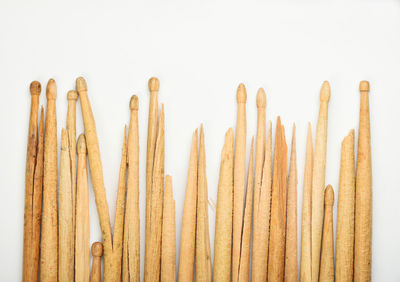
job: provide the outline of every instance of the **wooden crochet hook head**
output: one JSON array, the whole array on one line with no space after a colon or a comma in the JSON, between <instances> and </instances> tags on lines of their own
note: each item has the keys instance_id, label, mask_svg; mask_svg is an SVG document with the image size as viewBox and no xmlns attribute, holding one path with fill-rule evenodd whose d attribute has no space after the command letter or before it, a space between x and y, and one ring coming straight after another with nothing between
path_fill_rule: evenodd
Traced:
<instances>
[{"instance_id":1,"label":"wooden crochet hook head","mask_svg":"<svg viewBox=\"0 0 400 282\"><path fill-rule=\"evenodd\" d=\"M31 95L35 95L39 96L41 92L41 86L40 82L36 81L33 81L30 85L30 91Z\"/></svg>"},{"instance_id":2,"label":"wooden crochet hook head","mask_svg":"<svg viewBox=\"0 0 400 282\"><path fill-rule=\"evenodd\" d=\"M46 89L46 96L48 100L55 100L57 96L57 89L56 84L54 79L49 79Z\"/></svg>"},{"instance_id":3,"label":"wooden crochet hook head","mask_svg":"<svg viewBox=\"0 0 400 282\"><path fill-rule=\"evenodd\" d=\"M247 98L247 94L246 89L243 83L240 83L237 89L237 103L246 103Z\"/></svg>"},{"instance_id":4,"label":"wooden crochet hook head","mask_svg":"<svg viewBox=\"0 0 400 282\"><path fill-rule=\"evenodd\" d=\"M320 93L320 101L323 102L329 102L330 98L330 85L328 81L324 81L321 88Z\"/></svg>"}]
</instances>

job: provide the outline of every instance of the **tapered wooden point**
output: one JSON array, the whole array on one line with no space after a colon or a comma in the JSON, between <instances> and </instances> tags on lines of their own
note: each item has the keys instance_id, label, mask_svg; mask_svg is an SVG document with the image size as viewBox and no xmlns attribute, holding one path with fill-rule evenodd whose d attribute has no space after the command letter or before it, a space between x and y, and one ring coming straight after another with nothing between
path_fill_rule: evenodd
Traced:
<instances>
[{"instance_id":1,"label":"tapered wooden point","mask_svg":"<svg viewBox=\"0 0 400 282\"><path fill-rule=\"evenodd\" d=\"M46 96L48 100L55 100L57 95L57 91L56 82L55 83L54 79L49 79L46 90Z\"/></svg>"},{"instance_id":2,"label":"tapered wooden point","mask_svg":"<svg viewBox=\"0 0 400 282\"><path fill-rule=\"evenodd\" d=\"M237 102L240 103L246 103L247 98L247 94L246 89L243 83L240 83L237 89Z\"/></svg>"},{"instance_id":3,"label":"tapered wooden point","mask_svg":"<svg viewBox=\"0 0 400 282\"><path fill-rule=\"evenodd\" d=\"M31 82L30 87L30 91L31 95L40 95L41 91L41 86L40 82L36 81L32 81L34 82Z\"/></svg>"},{"instance_id":4,"label":"tapered wooden point","mask_svg":"<svg viewBox=\"0 0 400 282\"><path fill-rule=\"evenodd\" d=\"M131 98L130 103L130 109L133 110L137 111L138 109L138 97L137 95L133 95Z\"/></svg>"},{"instance_id":5,"label":"tapered wooden point","mask_svg":"<svg viewBox=\"0 0 400 282\"><path fill-rule=\"evenodd\" d=\"M266 106L266 96L265 92L263 88L260 88L258 91L256 101L258 109L259 108L265 108Z\"/></svg>"},{"instance_id":6,"label":"tapered wooden point","mask_svg":"<svg viewBox=\"0 0 400 282\"><path fill-rule=\"evenodd\" d=\"M360 84L359 89L360 87L360 92L369 92L370 88L369 86L369 82L367 81L361 81Z\"/></svg>"},{"instance_id":7,"label":"tapered wooden point","mask_svg":"<svg viewBox=\"0 0 400 282\"><path fill-rule=\"evenodd\" d=\"M86 145L86 141L85 136L86 135L82 134L78 137L77 146L77 150L78 154L86 154L87 150Z\"/></svg>"},{"instance_id":8,"label":"tapered wooden point","mask_svg":"<svg viewBox=\"0 0 400 282\"><path fill-rule=\"evenodd\" d=\"M91 251L93 257L101 257L103 254L103 244L100 242L96 242L92 244Z\"/></svg>"},{"instance_id":9,"label":"tapered wooden point","mask_svg":"<svg viewBox=\"0 0 400 282\"><path fill-rule=\"evenodd\" d=\"M330 98L330 85L328 81L324 81L321 88L320 93L320 101L323 101L328 102Z\"/></svg>"},{"instance_id":10,"label":"tapered wooden point","mask_svg":"<svg viewBox=\"0 0 400 282\"><path fill-rule=\"evenodd\" d=\"M75 100L75 102L78 98L78 94L77 91L73 90L70 90L67 95L67 99L70 100Z\"/></svg>"},{"instance_id":11,"label":"tapered wooden point","mask_svg":"<svg viewBox=\"0 0 400 282\"><path fill-rule=\"evenodd\" d=\"M229 128L226 133L225 136L225 138L229 138L227 137L232 138L233 138L233 129L231 128Z\"/></svg>"},{"instance_id":12,"label":"tapered wooden point","mask_svg":"<svg viewBox=\"0 0 400 282\"><path fill-rule=\"evenodd\" d=\"M355 130L353 129L351 129L348 134L344 139L342 142L342 144L346 142L347 139L354 139Z\"/></svg>"},{"instance_id":13,"label":"tapered wooden point","mask_svg":"<svg viewBox=\"0 0 400 282\"><path fill-rule=\"evenodd\" d=\"M78 77L76 80L76 90L79 92L83 91L87 91L87 85L85 79L82 77Z\"/></svg>"},{"instance_id":14,"label":"tapered wooden point","mask_svg":"<svg viewBox=\"0 0 400 282\"><path fill-rule=\"evenodd\" d=\"M155 77L153 77L149 79L148 85L150 92L157 91L159 91L159 80Z\"/></svg>"},{"instance_id":15,"label":"tapered wooden point","mask_svg":"<svg viewBox=\"0 0 400 282\"><path fill-rule=\"evenodd\" d=\"M326 206L333 206L334 202L334 191L331 185L328 185L325 190L325 196L324 201Z\"/></svg>"}]
</instances>

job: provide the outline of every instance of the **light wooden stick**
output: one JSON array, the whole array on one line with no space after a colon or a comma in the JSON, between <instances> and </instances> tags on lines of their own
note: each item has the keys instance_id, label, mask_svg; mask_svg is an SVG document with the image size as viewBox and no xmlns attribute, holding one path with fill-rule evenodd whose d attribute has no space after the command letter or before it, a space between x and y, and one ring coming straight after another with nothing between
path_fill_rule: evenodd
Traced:
<instances>
[{"instance_id":1,"label":"light wooden stick","mask_svg":"<svg viewBox=\"0 0 400 282\"><path fill-rule=\"evenodd\" d=\"M259 201L258 210L254 210L258 213L257 229L253 223L253 232L260 232L256 237L258 246L256 249L253 241L253 251L252 272L252 281L266 281L267 277L268 261L268 249L269 245L270 223L271 201L271 189L272 177L271 173L272 169L272 125L269 121L269 129L268 138L265 150L265 159L262 174L262 179L261 192Z\"/></svg>"},{"instance_id":2,"label":"light wooden stick","mask_svg":"<svg viewBox=\"0 0 400 282\"><path fill-rule=\"evenodd\" d=\"M175 220L175 202L173 198L172 184L172 180L171 176L167 175L165 182L164 200L163 213L162 236L162 242L161 275L161 281L164 282L172 281L176 281L176 243Z\"/></svg>"},{"instance_id":3,"label":"light wooden stick","mask_svg":"<svg viewBox=\"0 0 400 282\"><path fill-rule=\"evenodd\" d=\"M205 153L204 134L203 127L201 124L200 133L199 151L198 172L198 188L197 209L196 244L196 281L211 281L211 262L209 234L208 217L208 192L206 174L206 164Z\"/></svg>"},{"instance_id":4,"label":"light wooden stick","mask_svg":"<svg viewBox=\"0 0 400 282\"><path fill-rule=\"evenodd\" d=\"M55 80L50 79L47 85L46 93L47 101L46 121L44 143L44 167L43 190L43 205L42 220L41 243L40 268L40 281L47 282L47 281L52 282L57 281L58 277L58 230L57 207L57 132L56 109L56 96L57 92Z\"/></svg>"},{"instance_id":5,"label":"light wooden stick","mask_svg":"<svg viewBox=\"0 0 400 282\"><path fill-rule=\"evenodd\" d=\"M66 127L68 134L69 143L70 161L71 178L72 188L73 215L72 219L73 221L73 229L75 232L76 220L76 197L77 193L76 174L77 167L76 160L77 151L76 146L76 102L78 97L78 93L74 90L70 90L67 95L68 102L67 121Z\"/></svg>"},{"instance_id":6,"label":"light wooden stick","mask_svg":"<svg viewBox=\"0 0 400 282\"><path fill-rule=\"evenodd\" d=\"M328 105L330 97L330 88L329 83L325 81L322 86L320 93L320 108L317 127L315 143L315 152L313 166L312 195L312 271L312 280L317 282L318 276L320 261L320 257L322 230L324 207L324 197L325 177L326 157L328 114Z\"/></svg>"},{"instance_id":7,"label":"light wooden stick","mask_svg":"<svg viewBox=\"0 0 400 282\"><path fill-rule=\"evenodd\" d=\"M86 157L87 159L86 143L84 135L82 134L78 137L77 147L76 145L78 156L77 173L76 214L75 247L75 282L88 282L90 274L90 229L89 206L89 194L87 170Z\"/></svg>"},{"instance_id":8,"label":"light wooden stick","mask_svg":"<svg viewBox=\"0 0 400 282\"><path fill-rule=\"evenodd\" d=\"M333 212L334 196L334 192L332 186L328 185L325 191L325 197L324 201L325 203L325 210L323 231L322 246L321 253L321 257L320 272L319 281L330 282L334 282L334 257L333 234Z\"/></svg>"},{"instance_id":9,"label":"light wooden stick","mask_svg":"<svg viewBox=\"0 0 400 282\"><path fill-rule=\"evenodd\" d=\"M66 130L62 128L61 141L60 166L59 206L59 281L61 282L74 280L74 244L73 246L74 237L72 215L73 213L72 190L70 164L70 156L68 140L68 134Z\"/></svg>"},{"instance_id":10,"label":"light wooden stick","mask_svg":"<svg viewBox=\"0 0 400 282\"><path fill-rule=\"evenodd\" d=\"M297 177L296 134L296 125L293 126L292 142L290 164L289 170L288 187L287 208L286 231L286 244L285 267L285 282L297 282L298 280L297 250L297 186L298 182Z\"/></svg>"},{"instance_id":11,"label":"light wooden stick","mask_svg":"<svg viewBox=\"0 0 400 282\"><path fill-rule=\"evenodd\" d=\"M247 182L246 195L243 225L241 248L240 260L239 267L239 273L238 277L241 282L249 281L250 258L250 254L251 228L252 215L253 197L253 166L254 144L254 136L252 139L251 146L249 162L248 171Z\"/></svg>"},{"instance_id":12,"label":"light wooden stick","mask_svg":"<svg viewBox=\"0 0 400 282\"><path fill-rule=\"evenodd\" d=\"M117 280L120 267L113 257L113 249L111 228L103 178L102 166L96 128L94 119L87 93L87 88L86 81L80 76L76 81L76 87L80 97L82 113L84 124L86 141L88 153L89 164L96 203L101 228L104 247L104 280L105 282Z\"/></svg>"},{"instance_id":13,"label":"light wooden stick","mask_svg":"<svg viewBox=\"0 0 400 282\"><path fill-rule=\"evenodd\" d=\"M238 281L240 254L241 236L243 220L244 193L245 185L245 168L246 146L246 105L247 93L244 85L240 84L237 90L237 119L236 128L235 145L234 168L234 186L233 219L233 235L232 258L232 281Z\"/></svg>"},{"instance_id":14,"label":"light wooden stick","mask_svg":"<svg viewBox=\"0 0 400 282\"><path fill-rule=\"evenodd\" d=\"M138 97L134 94L130 101L130 119L127 148L128 158L128 169L127 192L127 200L125 217L124 244L125 248L124 265L124 281L140 281L140 242L139 201L139 144L138 121ZM123 165L121 161L121 169Z\"/></svg>"},{"instance_id":15,"label":"light wooden stick","mask_svg":"<svg viewBox=\"0 0 400 282\"><path fill-rule=\"evenodd\" d=\"M151 196L152 186L152 179L154 157L157 134L158 112L158 102L159 80L153 76L149 81L148 85L150 93L150 98L148 120L147 150L146 157L146 210L145 233L145 280L147 281L148 273L152 269L148 269L151 259L149 255L149 244L151 235L150 232L150 215L152 195Z\"/></svg>"},{"instance_id":16,"label":"light wooden stick","mask_svg":"<svg viewBox=\"0 0 400 282\"><path fill-rule=\"evenodd\" d=\"M101 282L101 257L103 254L103 244L99 242L96 242L92 244L92 246L91 250L93 259L92 263L92 267L90 279L90 282Z\"/></svg>"},{"instance_id":17,"label":"light wooden stick","mask_svg":"<svg viewBox=\"0 0 400 282\"><path fill-rule=\"evenodd\" d=\"M354 273L354 282L371 281L371 247L372 225L372 180L371 157L370 132L369 96L369 84L367 80L360 83L360 91L361 95L360 104L359 132L358 143L357 168L356 177L356 192L355 215L355 242Z\"/></svg>"},{"instance_id":18,"label":"light wooden stick","mask_svg":"<svg viewBox=\"0 0 400 282\"><path fill-rule=\"evenodd\" d=\"M285 249L286 206L286 186L287 164L287 147L284 134L284 129L281 124L280 117L278 117L276 129L274 163L272 189L271 216L270 231L269 256L268 259L268 281L283 281L284 277Z\"/></svg>"},{"instance_id":19,"label":"light wooden stick","mask_svg":"<svg viewBox=\"0 0 400 282\"><path fill-rule=\"evenodd\" d=\"M38 118L39 98L41 90L41 86L39 82L33 81L30 86L31 100L31 104L27 146L26 165L25 182L25 200L24 223L24 238L23 261L23 281L37 281L37 270L34 269L38 268L37 262L34 261L34 248L33 235L34 225L33 208L34 182L38 140L37 139L38 130L37 128ZM34 276L36 271L36 277Z\"/></svg>"},{"instance_id":20,"label":"light wooden stick","mask_svg":"<svg viewBox=\"0 0 400 282\"><path fill-rule=\"evenodd\" d=\"M300 282L312 282L311 243L311 207L312 185L313 154L313 147L312 134L311 123L309 123L308 128L306 149L305 168L304 172L303 193L302 215L301 238L301 253L300 276Z\"/></svg>"},{"instance_id":21,"label":"light wooden stick","mask_svg":"<svg viewBox=\"0 0 400 282\"><path fill-rule=\"evenodd\" d=\"M264 90L260 88L257 94L257 127L256 150L255 168L254 187L254 199L253 232L253 237L252 268L252 281L260 281L264 275L262 273L266 272L263 264L263 256L265 256L265 244L260 242L263 233L264 235L266 226L260 224L260 215L262 218L265 214L259 213L260 209L260 205L264 207L266 203L260 202L261 191L263 172L265 154L266 132L266 118L265 114L266 100L266 96ZM263 210L261 211L264 213L267 211Z\"/></svg>"},{"instance_id":22,"label":"light wooden stick","mask_svg":"<svg viewBox=\"0 0 400 282\"><path fill-rule=\"evenodd\" d=\"M353 267L354 245L354 226L355 194L355 175L354 142L354 130L351 130L349 134L344 139L342 143L340 172L339 189L338 203L337 222L336 245L336 268L335 273L336 281L341 282L353 282Z\"/></svg>"},{"instance_id":23,"label":"light wooden stick","mask_svg":"<svg viewBox=\"0 0 400 282\"><path fill-rule=\"evenodd\" d=\"M196 129L192 137L192 142L190 154L186 189L182 220L181 240L179 266L178 277L178 281L183 282L192 282L193 280L194 269L195 247L196 225L197 195L197 169L198 165L197 161L198 155L198 130Z\"/></svg>"},{"instance_id":24,"label":"light wooden stick","mask_svg":"<svg viewBox=\"0 0 400 282\"><path fill-rule=\"evenodd\" d=\"M215 229L214 254L214 268L213 277L214 281L230 282L231 264L232 225L233 197L233 130L231 127L226 133L224 146L222 150L221 157L220 171L218 187L217 208L216 212Z\"/></svg>"}]
</instances>

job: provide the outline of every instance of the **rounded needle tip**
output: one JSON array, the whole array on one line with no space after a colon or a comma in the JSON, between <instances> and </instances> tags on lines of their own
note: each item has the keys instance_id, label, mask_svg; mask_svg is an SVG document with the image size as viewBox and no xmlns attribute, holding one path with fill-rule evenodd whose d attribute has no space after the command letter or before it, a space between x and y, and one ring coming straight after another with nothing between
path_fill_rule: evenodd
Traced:
<instances>
[{"instance_id":1,"label":"rounded needle tip","mask_svg":"<svg viewBox=\"0 0 400 282\"><path fill-rule=\"evenodd\" d=\"M49 79L46 90L46 96L48 100L51 99L56 99L57 94L57 90L56 83L54 79Z\"/></svg>"},{"instance_id":2,"label":"rounded needle tip","mask_svg":"<svg viewBox=\"0 0 400 282\"><path fill-rule=\"evenodd\" d=\"M237 102L240 103L246 103L247 96L246 89L243 83L240 83L237 89Z\"/></svg>"},{"instance_id":3,"label":"rounded needle tip","mask_svg":"<svg viewBox=\"0 0 400 282\"><path fill-rule=\"evenodd\" d=\"M328 81L324 81L321 88L320 93L320 101L324 101L329 102L330 96L330 85Z\"/></svg>"},{"instance_id":4,"label":"rounded needle tip","mask_svg":"<svg viewBox=\"0 0 400 282\"><path fill-rule=\"evenodd\" d=\"M96 242L94 243L93 244L91 250L93 258L94 257L101 257L103 253L103 244L100 242Z\"/></svg>"},{"instance_id":5,"label":"rounded needle tip","mask_svg":"<svg viewBox=\"0 0 400 282\"><path fill-rule=\"evenodd\" d=\"M333 206L334 202L334 193L333 189L331 185L328 185L325 190L325 196L324 201L325 199L325 205L332 206Z\"/></svg>"},{"instance_id":6,"label":"rounded needle tip","mask_svg":"<svg viewBox=\"0 0 400 282\"><path fill-rule=\"evenodd\" d=\"M86 143L85 136L84 134L80 134L79 138L78 136L77 146L77 150L78 154L86 154L87 150L86 152Z\"/></svg>"},{"instance_id":7,"label":"rounded needle tip","mask_svg":"<svg viewBox=\"0 0 400 282\"><path fill-rule=\"evenodd\" d=\"M266 96L265 92L263 88L260 88L258 91L256 99L257 107L260 108L265 108L266 106Z\"/></svg>"},{"instance_id":8,"label":"rounded needle tip","mask_svg":"<svg viewBox=\"0 0 400 282\"><path fill-rule=\"evenodd\" d=\"M34 82L31 82L30 87L30 91L31 95L40 95L41 91L41 86L40 82L36 81L32 81Z\"/></svg>"},{"instance_id":9,"label":"rounded needle tip","mask_svg":"<svg viewBox=\"0 0 400 282\"><path fill-rule=\"evenodd\" d=\"M367 81L361 81L360 84L359 89L360 87L360 92L369 92L370 88L369 86L369 82Z\"/></svg>"},{"instance_id":10,"label":"rounded needle tip","mask_svg":"<svg viewBox=\"0 0 400 282\"><path fill-rule=\"evenodd\" d=\"M138 96L136 95L132 95L131 99L130 100L130 109L133 110L138 110Z\"/></svg>"},{"instance_id":11,"label":"rounded needle tip","mask_svg":"<svg viewBox=\"0 0 400 282\"><path fill-rule=\"evenodd\" d=\"M155 77L153 77L149 79L148 85L150 92L159 91L159 80Z\"/></svg>"},{"instance_id":12,"label":"rounded needle tip","mask_svg":"<svg viewBox=\"0 0 400 282\"><path fill-rule=\"evenodd\" d=\"M82 77L78 77L76 80L76 90L79 92L83 91L87 91L87 85L85 79Z\"/></svg>"}]
</instances>

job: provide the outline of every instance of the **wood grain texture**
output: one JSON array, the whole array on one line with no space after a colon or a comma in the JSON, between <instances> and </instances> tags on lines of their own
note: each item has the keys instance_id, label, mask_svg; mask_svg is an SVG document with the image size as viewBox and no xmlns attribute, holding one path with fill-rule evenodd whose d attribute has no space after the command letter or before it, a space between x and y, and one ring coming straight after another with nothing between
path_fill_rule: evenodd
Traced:
<instances>
[{"instance_id":1,"label":"wood grain texture","mask_svg":"<svg viewBox=\"0 0 400 282\"><path fill-rule=\"evenodd\" d=\"M208 187L206 175L206 163L205 146L203 126L201 124L200 131L199 151L198 172L198 187L197 210L196 239L196 273L195 271L196 282L202 282L204 281L211 282L212 276L210 245L208 215Z\"/></svg>"},{"instance_id":2,"label":"wood grain texture","mask_svg":"<svg viewBox=\"0 0 400 282\"><path fill-rule=\"evenodd\" d=\"M30 85L31 101L29 122L26 160L25 181L25 198L24 221L24 234L23 257L23 272L22 281L38 281L37 273L38 263L35 259L34 253L36 248L36 245L33 239L34 229L34 212L35 174L35 170L37 162L38 148L38 120L39 98L41 90L41 86L39 82L33 81Z\"/></svg>"},{"instance_id":3,"label":"wood grain texture","mask_svg":"<svg viewBox=\"0 0 400 282\"><path fill-rule=\"evenodd\" d=\"M336 260L335 279L339 282L351 282L353 278L354 239L355 199L355 169L354 146L354 130L351 130L349 134L342 141L339 187L337 219L336 248Z\"/></svg>"},{"instance_id":4,"label":"wood grain texture","mask_svg":"<svg viewBox=\"0 0 400 282\"><path fill-rule=\"evenodd\" d=\"M358 147L357 160L356 183L355 223L355 224L354 282L371 281L371 260L372 216L372 174L371 161L370 126L369 99L369 83L363 80L360 84L360 109L359 126Z\"/></svg>"},{"instance_id":5,"label":"wood grain texture","mask_svg":"<svg viewBox=\"0 0 400 282\"><path fill-rule=\"evenodd\" d=\"M285 282L298 282L298 273L297 250L297 183L297 167L296 144L296 127L294 124L293 127L292 141L290 163L289 171L287 199L287 208L286 231L286 243L285 266Z\"/></svg>"},{"instance_id":6,"label":"wood grain texture","mask_svg":"<svg viewBox=\"0 0 400 282\"><path fill-rule=\"evenodd\" d=\"M330 97L330 88L329 84L326 80L321 87L320 96L320 107L317 128L316 132L315 147L313 166L312 195L312 281L318 281L319 274L320 256L322 232L324 207L324 197L325 177L326 159L327 137L328 115L328 105Z\"/></svg>"},{"instance_id":7,"label":"wood grain texture","mask_svg":"<svg viewBox=\"0 0 400 282\"><path fill-rule=\"evenodd\" d=\"M70 165L70 154L69 149L68 134L66 130L62 128L61 139L60 168L59 195L59 269L59 281L61 282L74 281L74 249L73 212L72 189Z\"/></svg>"},{"instance_id":8,"label":"wood grain texture","mask_svg":"<svg viewBox=\"0 0 400 282\"><path fill-rule=\"evenodd\" d=\"M189 161L187 181L182 219L180 254L178 277L178 281L183 282L189 282L193 281L194 271L195 247L196 225L197 201L197 188L198 154L198 130L196 129L192 137L192 142Z\"/></svg>"},{"instance_id":9,"label":"wood grain texture","mask_svg":"<svg viewBox=\"0 0 400 282\"><path fill-rule=\"evenodd\" d=\"M172 177L167 174L165 181L164 201L163 212L162 236L161 267L161 281L163 282L176 281L176 242L175 219L175 202L173 198L172 183Z\"/></svg>"},{"instance_id":10,"label":"wood grain texture","mask_svg":"<svg viewBox=\"0 0 400 282\"><path fill-rule=\"evenodd\" d=\"M232 223L233 201L233 130L231 127L226 133L224 146L222 150L218 188L217 205L215 224L214 256L213 281L229 282L231 278L231 261L232 239Z\"/></svg>"},{"instance_id":11,"label":"wood grain texture","mask_svg":"<svg viewBox=\"0 0 400 282\"><path fill-rule=\"evenodd\" d=\"M90 229L89 206L89 193L87 169L87 158L86 141L84 136L82 133L78 139L77 146L76 146L78 155L77 162L77 175L76 208L76 218L75 241L75 282L88 282L90 277Z\"/></svg>"},{"instance_id":12,"label":"wood grain texture","mask_svg":"<svg viewBox=\"0 0 400 282\"><path fill-rule=\"evenodd\" d=\"M232 280L237 282L238 278L240 257L240 247L242 234L243 216L245 189L245 168L246 146L246 104L247 94L244 84L239 84L237 91L237 118L235 140L234 170L234 183L233 222L233 233L232 256Z\"/></svg>"},{"instance_id":13,"label":"wood grain texture","mask_svg":"<svg viewBox=\"0 0 400 282\"><path fill-rule=\"evenodd\" d=\"M57 131L56 108L56 98L57 92L55 80L50 79L47 85L46 91L47 103L45 131L44 144L44 165L43 188L43 201L41 241L40 270L40 281L49 282L53 282L58 280L58 228L57 205Z\"/></svg>"},{"instance_id":14,"label":"wood grain texture","mask_svg":"<svg viewBox=\"0 0 400 282\"><path fill-rule=\"evenodd\" d=\"M324 282L334 282L334 252L333 229L333 212L334 196L334 192L332 186L328 185L325 191L324 201L325 203L324 218L323 233L321 253L321 259L319 277L319 281Z\"/></svg>"},{"instance_id":15,"label":"wood grain texture","mask_svg":"<svg viewBox=\"0 0 400 282\"><path fill-rule=\"evenodd\" d=\"M90 282L101 282L101 257L103 254L103 247L102 243L98 242L96 242L92 244L92 246L91 250L93 259L92 262L92 268L90 278Z\"/></svg>"},{"instance_id":16,"label":"wood grain texture","mask_svg":"<svg viewBox=\"0 0 400 282\"><path fill-rule=\"evenodd\" d=\"M284 128L281 124L280 117L278 117L276 126L275 145L272 191L271 213L270 232L269 254L268 261L268 281L283 281L284 277L285 249L286 223L286 197L287 155L287 147L285 139Z\"/></svg>"},{"instance_id":17,"label":"wood grain texture","mask_svg":"<svg viewBox=\"0 0 400 282\"><path fill-rule=\"evenodd\" d=\"M312 282L312 263L311 254L312 256L311 247L311 224L312 182L313 158L313 146L312 135L311 122L308 125L306 148L305 166L304 173L303 192L302 215L301 239L300 282Z\"/></svg>"}]
</instances>

